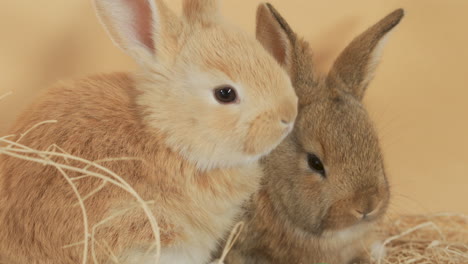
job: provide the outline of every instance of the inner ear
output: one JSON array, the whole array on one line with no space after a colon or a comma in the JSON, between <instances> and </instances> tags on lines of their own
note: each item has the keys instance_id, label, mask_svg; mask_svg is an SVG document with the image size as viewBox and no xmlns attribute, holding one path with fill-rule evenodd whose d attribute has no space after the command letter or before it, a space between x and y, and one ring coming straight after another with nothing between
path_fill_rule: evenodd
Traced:
<instances>
[{"instance_id":1,"label":"inner ear","mask_svg":"<svg viewBox=\"0 0 468 264\"><path fill-rule=\"evenodd\" d=\"M158 13L155 4L150 0L94 0L94 3L98 17L108 32L115 44L125 51L130 52L135 49L139 48L143 48L150 53L154 53L155 45L153 37L154 35L154 26L158 19Z\"/></svg>"},{"instance_id":2,"label":"inner ear","mask_svg":"<svg viewBox=\"0 0 468 264\"><path fill-rule=\"evenodd\" d=\"M143 65L149 62L153 62L155 57L161 62L166 60L166 57L173 56L177 47L179 33L182 28L182 24L176 15L166 6L162 0L94 0L96 11L98 16L114 43L129 55L137 62Z\"/></svg>"},{"instance_id":3,"label":"inner ear","mask_svg":"<svg viewBox=\"0 0 468 264\"><path fill-rule=\"evenodd\" d=\"M271 4L260 4L257 10L256 24L256 36L258 40L263 46L278 62L282 66L291 74L292 54L292 41L295 37L295 35L287 23Z\"/></svg>"},{"instance_id":4,"label":"inner ear","mask_svg":"<svg viewBox=\"0 0 468 264\"><path fill-rule=\"evenodd\" d=\"M400 22L404 15L404 12L401 8L391 13L357 37L351 42L339 56L331 69L327 79L329 86L342 87L350 92L360 100L363 98L365 91L373 76L381 55L381 51L389 32Z\"/></svg>"},{"instance_id":5,"label":"inner ear","mask_svg":"<svg viewBox=\"0 0 468 264\"><path fill-rule=\"evenodd\" d=\"M152 10L149 6L149 2L145 1L127 1L131 8L135 10L134 13L139 15L134 17L135 23L136 36L139 38L141 43L149 49L155 53L155 44L153 36L154 36L154 28L153 23L157 21L154 21Z\"/></svg>"}]
</instances>

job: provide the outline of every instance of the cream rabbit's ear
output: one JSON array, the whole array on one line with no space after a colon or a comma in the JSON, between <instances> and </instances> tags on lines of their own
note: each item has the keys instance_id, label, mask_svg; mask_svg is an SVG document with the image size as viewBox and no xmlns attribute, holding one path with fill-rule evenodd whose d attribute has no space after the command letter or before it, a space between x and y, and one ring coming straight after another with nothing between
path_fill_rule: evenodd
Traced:
<instances>
[{"instance_id":1,"label":"cream rabbit's ear","mask_svg":"<svg viewBox=\"0 0 468 264\"><path fill-rule=\"evenodd\" d=\"M212 24L217 23L221 18L220 5L219 0L183 0L183 13L189 24L201 24L206 26Z\"/></svg>"},{"instance_id":2,"label":"cream rabbit's ear","mask_svg":"<svg viewBox=\"0 0 468 264\"><path fill-rule=\"evenodd\" d=\"M398 9L391 13L357 37L351 42L339 56L332 67L328 76L327 81L331 87L338 87L349 91L357 98L361 100L369 83L372 79L381 56L381 52L389 32L400 22L404 15L403 9Z\"/></svg>"},{"instance_id":3,"label":"cream rabbit's ear","mask_svg":"<svg viewBox=\"0 0 468 264\"><path fill-rule=\"evenodd\" d=\"M114 43L137 61L148 59L165 52L165 49L170 48L171 43L181 25L177 18L165 5L161 0L157 0L156 3L151 0L94 0L97 15L109 34Z\"/></svg>"},{"instance_id":4,"label":"cream rabbit's ear","mask_svg":"<svg viewBox=\"0 0 468 264\"><path fill-rule=\"evenodd\" d=\"M296 36L288 24L284 19L272 5L268 3L262 3L257 7L256 26L256 36L259 41L270 54L277 60L280 65L284 67L289 74L291 74L293 42L295 40Z\"/></svg>"}]
</instances>

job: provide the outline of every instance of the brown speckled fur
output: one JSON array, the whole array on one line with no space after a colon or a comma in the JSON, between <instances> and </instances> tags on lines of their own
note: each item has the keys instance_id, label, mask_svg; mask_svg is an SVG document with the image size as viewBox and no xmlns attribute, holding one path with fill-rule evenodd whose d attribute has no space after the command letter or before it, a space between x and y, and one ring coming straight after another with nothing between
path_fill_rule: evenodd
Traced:
<instances>
[{"instance_id":1,"label":"brown speckled fur","mask_svg":"<svg viewBox=\"0 0 468 264\"><path fill-rule=\"evenodd\" d=\"M300 109L294 130L273 152L262 160L264 175L261 188L247 205L242 220L246 222L245 228L225 263L232 264L300 264L322 263L333 264L344 264L369 261L365 251L373 240L372 229L385 212L389 201L389 188L385 174L384 165L377 135L361 100L368 83L372 76L379 54L375 53L381 40L403 17L403 10L396 10L355 39L341 54L326 78L317 77L312 64L312 55L308 43L297 37L286 22L270 4L261 4L258 10L257 27L265 28L264 23L272 23L268 16L274 17L275 22L292 43L293 55L291 62L292 80L299 98ZM308 167L307 153L314 153L322 160L326 171L325 178ZM364 218L358 217L356 210L370 214Z\"/></svg>"},{"instance_id":2,"label":"brown speckled fur","mask_svg":"<svg viewBox=\"0 0 468 264\"><path fill-rule=\"evenodd\" d=\"M260 173L257 159L269 152L289 133L297 113L297 98L286 73L255 39L223 22L218 12L218 0L184 0L184 18L175 17L160 0L153 8L148 0L96 0L98 12L114 41L140 64L140 69L135 73L118 73L95 76L59 84L46 91L17 121L10 132L19 135L38 123L47 120L57 120L56 124L44 124L32 130L20 142L26 146L44 151L54 143L69 153L92 161L109 158L129 157L133 160L113 161L101 163L129 183L144 200L153 202L151 206L161 228L162 263L201 263L206 261L217 240L232 227L235 215L239 213L241 205L258 187ZM83 244L63 248L83 240L83 217L72 189L54 167L0 155L0 260L12 264L81 263ZM122 263L154 263L154 258L136 261L154 241L148 221L140 209L129 211L99 228L95 238L102 246L104 240L115 255L130 260ZM122 190L110 184L85 201L90 229L100 221L122 209L135 205L135 200ZM227 83L237 87L241 101L237 104L225 105L217 103L212 90ZM102 180L88 177L76 181L80 193L83 197L101 184ZM102 263L109 258L98 245L97 259ZM158 12L158 24L147 20L153 17L150 7ZM84 166L72 162L71 166ZM80 175L69 172L71 177Z\"/></svg>"}]
</instances>

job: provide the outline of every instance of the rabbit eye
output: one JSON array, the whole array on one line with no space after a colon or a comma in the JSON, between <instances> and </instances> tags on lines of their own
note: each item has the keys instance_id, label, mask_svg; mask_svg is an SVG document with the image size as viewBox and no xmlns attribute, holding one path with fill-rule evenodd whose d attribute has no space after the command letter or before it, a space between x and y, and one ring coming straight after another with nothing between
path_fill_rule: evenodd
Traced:
<instances>
[{"instance_id":1,"label":"rabbit eye","mask_svg":"<svg viewBox=\"0 0 468 264\"><path fill-rule=\"evenodd\" d=\"M219 103L225 104L234 103L237 101L237 95L236 90L232 87L228 85L227 85L216 88L214 91L214 95L216 99Z\"/></svg>"},{"instance_id":2,"label":"rabbit eye","mask_svg":"<svg viewBox=\"0 0 468 264\"><path fill-rule=\"evenodd\" d=\"M308 157L308 166L313 170L319 173L324 177L326 176L325 174L325 170L323 164L319 158L314 154L310 154L309 152L307 159Z\"/></svg>"}]
</instances>

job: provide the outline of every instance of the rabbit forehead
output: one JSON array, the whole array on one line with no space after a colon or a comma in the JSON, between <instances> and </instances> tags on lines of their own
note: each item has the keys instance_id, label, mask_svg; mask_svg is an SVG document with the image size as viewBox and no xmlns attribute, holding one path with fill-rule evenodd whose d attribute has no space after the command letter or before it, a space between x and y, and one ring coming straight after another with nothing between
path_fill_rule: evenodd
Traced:
<instances>
[{"instance_id":1,"label":"rabbit forehead","mask_svg":"<svg viewBox=\"0 0 468 264\"><path fill-rule=\"evenodd\" d=\"M256 97L260 96L267 100L277 100L285 97L292 98L296 98L289 76L281 67L264 49L256 40L247 34L228 25L221 24L195 30L191 33L185 42L181 50L179 61L184 61L188 64L195 64L202 70L206 72L221 72L233 82L240 84L246 88L246 93L251 94Z\"/></svg>"},{"instance_id":2,"label":"rabbit forehead","mask_svg":"<svg viewBox=\"0 0 468 264\"><path fill-rule=\"evenodd\" d=\"M297 123L297 131L298 139L305 150L312 151L319 150L319 154L327 167L336 170L341 166L340 171L344 170L349 173L360 172L364 169L379 169L382 164L382 157L378 138L373 125L366 111L358 101L351 98L346 98L347 94L338 96L331 96L320 101L309 105L301 110Z\"/></svg>"}]
</instances>

